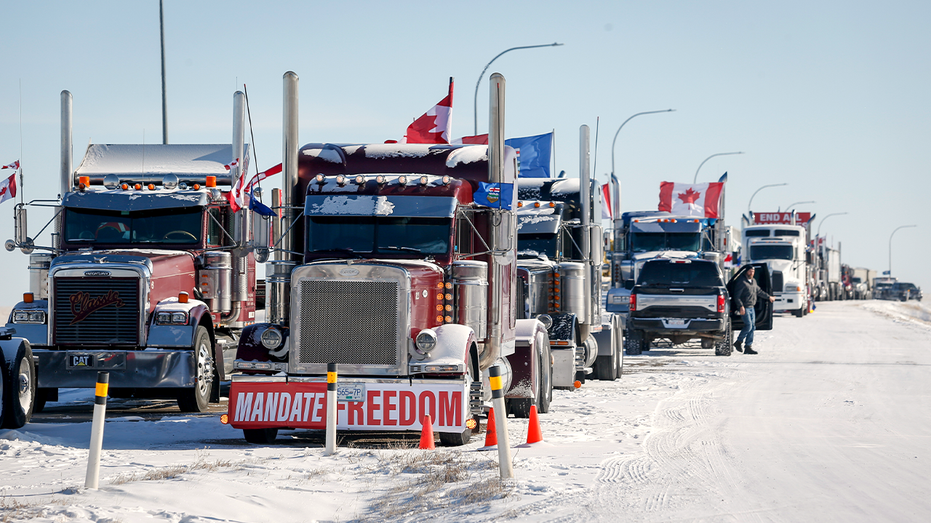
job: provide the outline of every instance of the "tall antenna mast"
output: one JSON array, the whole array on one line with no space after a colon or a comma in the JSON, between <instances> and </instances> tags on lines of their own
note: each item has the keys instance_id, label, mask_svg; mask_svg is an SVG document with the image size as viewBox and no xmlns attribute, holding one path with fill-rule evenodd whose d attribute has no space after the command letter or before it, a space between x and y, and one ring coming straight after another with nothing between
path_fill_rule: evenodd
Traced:
<instances>
[{"instance_id":1,"label":"tall antenna mast","mask_svg":"<svg viewBox=\"0 0 931 523\"><path fill-rule=\"evenodd\" d=\"M166 85L165 72L165 44L164 27L163 4L163 0L159 0L160 26L161 50L161 69L162 103L163 144L168 144L167 113Z\"/></svg>"}]
</instances>

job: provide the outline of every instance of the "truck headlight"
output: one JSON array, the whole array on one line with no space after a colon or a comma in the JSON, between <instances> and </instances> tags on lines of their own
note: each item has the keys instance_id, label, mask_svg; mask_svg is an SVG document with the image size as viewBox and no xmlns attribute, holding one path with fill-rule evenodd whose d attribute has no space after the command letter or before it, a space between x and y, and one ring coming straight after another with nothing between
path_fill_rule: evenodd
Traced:
<instances>
[{"instance_id":1,"label":"truck headlight","mask_svg":"<svg viewBox=\"0 0 931 523\"><path fill-rule=\"evenodd\" d=\"M418 353L426 355L436 347L437 343L437 334L431 329L424 329L418 334L415 340L415 345Z\"/></svg>"},{"instance_id":2,"label":"truck headlight","mask_svg":"<svg viewBox=\"0 0 931 523\"><path fill-rule=\"evenodd\" d=\"M176 311L175 312L169 311L161 311L156 313L155 320L156 324L163 325L184 325L188 323L188 315L186 312Z\"/></svg>"},{"instance_id":3,"label":"truck headlight","mask_svg":"<svg viewBox=\"0 0 931 523\"><path fill-rule=\"evenodd\" d=\"M260 340L262 344L266 349L272 350L279 347L283 339L283 337L279 330L273 328L269 328L262 333Z\"/></svg>"},{"instance_id":4,"label":"truck headlight","mask_svg":"<svg viewBox=\"0 0 931 523\"><path fill-rule=\"evenodd\" d=\"M13 323L28 324L42 324L46 323L46 312L39 310L13 310Z\"/></svg>"},{"instance_id":5,"label":"truck headlight","mask_svg":"<svg viewBox=\"0 0 931 523\"><path fill-rule=\"evenodd\" d=\"M551 316L547 314L540 314L537 318L544 326L548 330L553 326L553 320Z\"/></svg>"}]
</instances>

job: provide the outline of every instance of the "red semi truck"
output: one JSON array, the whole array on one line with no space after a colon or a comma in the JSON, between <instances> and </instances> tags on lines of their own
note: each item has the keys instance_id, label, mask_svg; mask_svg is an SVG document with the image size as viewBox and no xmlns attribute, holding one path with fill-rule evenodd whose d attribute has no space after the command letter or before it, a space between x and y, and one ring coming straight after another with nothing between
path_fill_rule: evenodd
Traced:
<instances>
[{"instance_id":1,"label":"red semi truck","mask_svg":"<svg viewBox=\"0 0 931 523\"><path fill-rule=\"evenodd\" d=\"M243 143L244 96L238 91L234 97L233 143L217 145L90 145L79 168L71 169L71 93L62 92L62 153L61 198L50 202L21 203L15 208L16 238L7 242L7 250L20 249L30 256L31 291L14 308L4 331L10 335L28 340L36 367L21 366L20 381L38 387L33 395L20 394L19 411L40 411L47 401L56 401L59 388L95 387L98 371L108 371L111 397L176 398L182 411L205 411L210 400L219 401L219 384L231 372L240 333L255 320L255 265L249 237L251 210L233 211L227 196L231 187L248 165L248 146ZM56 209L55 229L50 246L38 246L26 233L26 208L38 204Z\"/></svg>"},{"instance_id":2,"label":"red semi truck","mask_svg":"<svg viewBox=\"0 0 931 523\"><path fill-rule=\"evenodd\" d=\"M338 364L337 429L348 431L420 431L428 414L444 445L466 444L490 395L487 370L495 365L502 370L510 411L520 416L551 397L552 367L546 328L537 319L519 319L518 269L516 255L516 153L503 143L503 76L493 75L490 145L361 144L357 145L312 144L296 148L297 76L285 74L285 154L281 202L274 202L286 215L268 271L268 321L245 329L235 364L238 371L231 384L228 416L224 420L244 432L246 441L263 444L276 439L279 429L325 429L327 363Z\"/></svg>"}]
</instances>

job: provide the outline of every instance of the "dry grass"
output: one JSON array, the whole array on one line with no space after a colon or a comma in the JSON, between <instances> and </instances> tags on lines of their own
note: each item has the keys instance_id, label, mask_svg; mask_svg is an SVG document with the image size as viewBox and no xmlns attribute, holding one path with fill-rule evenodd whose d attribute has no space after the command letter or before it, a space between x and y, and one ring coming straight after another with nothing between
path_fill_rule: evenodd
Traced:
<instances>
[{"instance_id":1,"label":"dry grass","mask_svg":"<svg viewBox=\"0 0 931 523\"><path fill-rule=\"evenodd\" d=\"M44 505L53 504L66 506L69 504L64 499L54 498L46 500L35 501L27 503L16 499L4 496L0 498L0 523L5 523L46 517Z\"/></svg>"},{"instance_id":2,"label":"dry grass","mask_svg":"<svg viewBox=\"0 0 931 523\"><path fill-rule=\"evenodd\" d=\"M206 461L206 454L199 454L195 462L191 465L175 465L147 471L143 473L131 472L118 475L109 482L113 485L120 485L137 481L152 481L174 479L186 473L197 471L203 471L212 472L220 469L229 468L238 468L247 463L246 461L234 462L227 460Z\"/></svg>"}]
</instances>

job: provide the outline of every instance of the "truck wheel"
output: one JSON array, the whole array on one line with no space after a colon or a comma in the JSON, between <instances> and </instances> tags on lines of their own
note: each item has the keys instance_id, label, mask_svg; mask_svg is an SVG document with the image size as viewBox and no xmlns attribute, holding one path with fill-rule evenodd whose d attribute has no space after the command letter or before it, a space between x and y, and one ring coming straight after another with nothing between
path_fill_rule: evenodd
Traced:
<instances>
[{"instance_id":1,"label":"truck wheel","mask_svg":"<svg viewBox=\"0 0 931 523\"><path fill-rule=\"evenodd\" d=\"M725 334L722 340L715 343L715 356L731 356L733 348L732 342L733 334L731 323L728 320L725 330Z\"/></svg>"},{"instance_id":2,"label":"truck wheel","mask_svg":"<svg viewBox=\"0 0 931 523\"><path fill-rule=\"evenodd\" d=\"M2 428L19 429L29 422L33 414L36 391L35 368L31 348L27 340L20 340L14 356L3 364L0 370L3 374L2 383L3 388L2 397L3 405Z\"/></svg>"},{"instance_id":3,"label":"truck wheel","mask_svg":"<svg viewBox=\"0 0 931 523\"><path fill-rule=\"evenodd\" d=\"M178 404L181 412L204 412L208 409L210 396L216 376L216 371L214 367L213 349L209 334L206 328L199 325L196 330L195 339L193 350L195 362L195 383L192 389L183 389L178 396Z\"/></svg>"},{"instance_id":4,"label":"truck wheel","mask_svg":"<svg viewBox=\"0 0 931 523\"><path fill-rule=\"evenodd\" d=\"M625 353L630 356L640 355L643 349L644 336L643 332L634 330L627 330L627 338L625 344Z\"/></svg>"},{"instance_id":5,"label":"truck wheel","mask_svg":"<svg viewBox=\"0 0 931 523\"><path fill-rule=\"evenodd\" d=\"M38 413L43 411L47 402L50 401L57 401L58 393L58 388L37 388L35 402L33 408L33 414Z\"/></svg>"},{"instance_id":6,"label":"truck wheel","mask_svg":"<svg viewBox=\"0 0 931 523\"><path fill-rule=\"evenodd\" d=\"M801 307L800 309L792 311L792 314L797 317L799 318L803 317L803 313L804 311Z\"/></svg>"},{"instance_id":7,"label":"truck wheel","mask_svg":"<svg viewBox=\"0 0 931 523\"><path fill-rule=\"evenodd\" d=\"M458 433L439 433L440 439L441 446L451 447L462 446L468 444L471 438L472 430L467 428L460 434Z\"/></svg>"},{"instance_id":8,"label":"truck wheel","mask_svg":"<svg viewBox=\"0 0 931 523\"><path fill-rule=\"evenodd\" d=\"M552 396L553 387L552 384L552 371L551 358L549 348L549 341L544 335L540 336L541 349L539 359L540 376L537 399L537 408L540 414L549 412Z\"/></svg>"},{"instance_id":9,"label":"truck wheel","mask_svg":"<svg viewBox=\"0 0 931 523\"><path fill-rule=\"evenodd\" d=\"M277 436L278 430L277 428L267 428L263 429L243 429L244 438L248 443L257 444L270 444L274 442Z\"/></svg>"}]
</instances>

